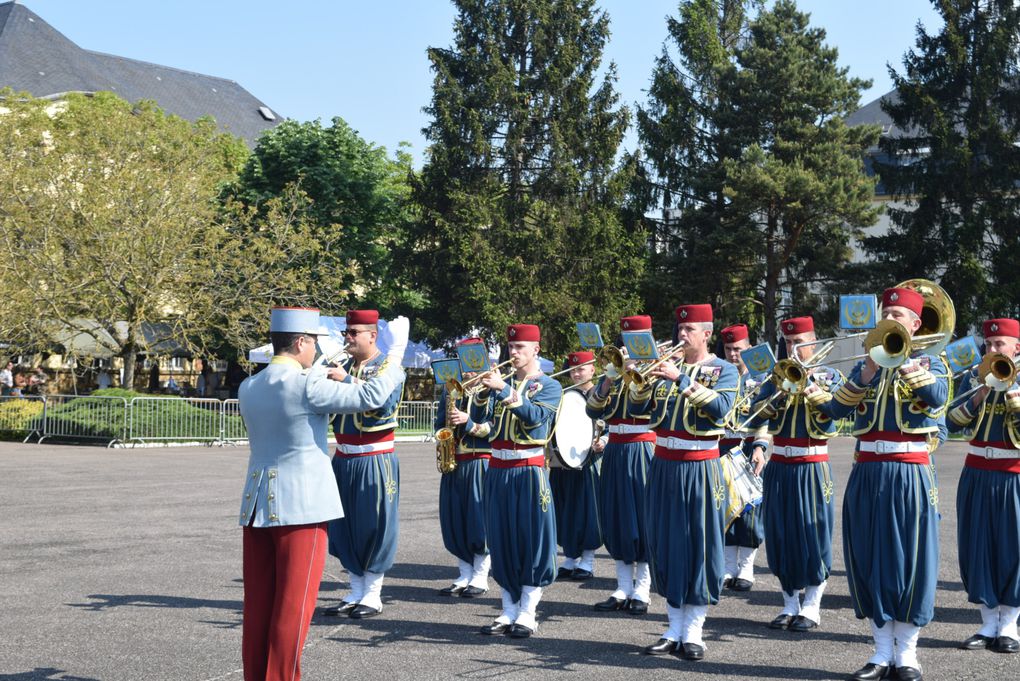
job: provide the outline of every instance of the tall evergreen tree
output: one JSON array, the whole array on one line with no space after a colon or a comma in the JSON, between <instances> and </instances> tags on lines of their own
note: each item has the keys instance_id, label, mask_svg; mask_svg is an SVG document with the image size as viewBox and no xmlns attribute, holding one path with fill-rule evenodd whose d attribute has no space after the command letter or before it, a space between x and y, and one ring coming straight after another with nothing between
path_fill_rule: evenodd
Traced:
<instances>
[{"instance_id":1,"label":"tall evergreen tree","mask_svg":"<svg viewBox=\"0 0 1020 681\"><path fill-rule=\"evenodd\" d=\"M790 0L782 0L766 11L757 3L732 0L691 0L681 5L679 19L669 21L670 40L679 57L675 61L666 48L655 69L648 108L639 113L639 126L648 157L654 161L659 184L658 195L669 225L665 274L684 287L686 299L707 299L723 309L723 320L748 319L771 337L783 308L783 297L797 301L796 311L812 311L809 293L836 280L851 254L846 242L877 217L870 203L874 183L863 175L863 153L878 138L875 127L847 128L842 118L856 109L860 91L867 85L837 66L837 51L824 45L825 31L809 27L809 19Z\"/></svg>"},{"instance_id":2,"label":"tall evergreen tree","mask_svg":"<svg viewBox=\"0 0 1020 681\"><path fill-rule=\"evenodd\" d=\"M534 322L542 325L546 355L576 347L575 322L606 321L637 308L637 287L645 255L643 231L624 227L620 207L628 187L628 172L615 169L615 157L629 120L614 88L616 73L612 64L598 77L603 50L609 34L609 18L590 0L454 0L458 11L453 47L428 50L435 76L426 135L431 147L414 193L422 215L407 239L404 266L429 303L416 331L436 342L447 341L474 329L500 336L507 322Z\"/></svg>"},{"instance_id":3,"label":"tall evergreen tree","mask_svg":"<svg viewBox=\"0 0 1020 681\"><path fill-rule=\"evenodd\" d=\"M678 17L667 17L668 38L654 66L647 105L638 109L637 124L649 170L648 210L662 209L664 218L654 226L651 263L642 288L647 307L656 319L672 319L672 307L681 302L661 294L664 282L670 289L680 286L686 301L711 301L716 307L744 297L743 306L725 311L734 317L746 317L752 311L736 275L754 260L749 242L726 241L722 224L726 212L724 159L737 156L741 151L722 115L722 78L733 68L737 48L746 37L750 17L762 4L756 0L692 0L679 3ZM711 272L711 276L698 276L695 272Z\"/></svg>"},{"instance_id":4,"label":"tall evergreen tree","mask_svg":"<svg viewBox=\"0 0 1020 681\"><path fill-rule=\"evenodd\" d=\"M964 331L987 315L1020 314L1020 277L1016 276L1020 237L1020 147L1020 96L1018 66L1020 62L1020 8L1011 0L941 0L934 3L946 23L938 33L931 34L918 25L916 47L903 57L903 74L889 68L897 91L882 106L902 133L885 136L880 143L886 159L876 165L884 183L900 203L889 208L891 226L888 233L868 239L865 244L876 260L875 277L880 283L914 276L939 280L956 303L958 328Z\"/></svg>"}]
</instances>

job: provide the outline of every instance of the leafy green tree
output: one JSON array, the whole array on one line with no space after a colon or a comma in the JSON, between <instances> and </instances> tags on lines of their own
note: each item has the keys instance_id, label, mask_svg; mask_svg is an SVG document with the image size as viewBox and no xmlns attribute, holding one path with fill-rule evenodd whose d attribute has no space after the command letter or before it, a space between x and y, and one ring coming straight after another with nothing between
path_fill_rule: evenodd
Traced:
<instances>
[{"instance_id":1,"label":"leafy green tree","mask_svg":"<svg viewBox=\"0 0 1020 681\"><path fill-rule=\"evenodd\" d=\"M213 310L210 260L218 251L224 235L216 226L219 191L242 166L248 151L241 140L219 132L211 119L192 122L164 114L152 101L131 104L108 92L87 96L73 94L60 101L39 100L9 91L3 93L0 121L0 259L0 335L24 349L52 348L54 341L80 335L124 359L126 385L132 385L137 353L156 350L165 340L198 345Z\"/></svg>"},{"instance_id":2,"label":"leafy green tree","mask_svg":"<svg viewBox=\"0 0 1020 681\"><path fill-rule=\"evenodd\" d=\"M319 249L306 273L312 284L330 293L331 307L341 311L360 304L376 305L385 313L400 305L414 305L418 298L412 288L405 288L393 272L391 255L409 215L411 156L401 149L392 160L385 149L365 141L338 116L325 128L320 121L304 122L286 121L263 134L237 181L226 193L228 199L257 209L257 215L245 218L257 230L260 216L266 217L270 199L281 199L284 213L297 209L291 216L330 248ZM295 187L304 197L295 204Z\"/></svg>"},{"instance_id":3,"label":"leafy green tree","mask_svg":"<svg viewBox=\"0 0 1020 681\"><path fill-rule=\"evenodd\" d=\"M638 311L637 287L645 258L645 235L639 218L625 220L620 208L629 189L634 164L613 165L630 117L614 89L616 73L612 63L599 78L602 53L609 34L609 16L595 9L595 0L456 0L455 40L451 48L431 48L428 53L435 75L426 136L430 143L427 161L413 190L421 215L409 230L400 261L429 304L417 322L416 332L439 344L475 329L500 337L509 322L541 323L546 354L554 354L576 347L576 321L598 321L606 324L622 313Z\"/></svg>"},{"instance_id":4,"label":"leafy green tree","mask_svg":"<svg viewBox=\"0 0 1020 681\"><path fill-rule=\"evenodd\" d=\"M658 205L667 211L663 273L684 288L686 300L709 300L724 310L722 318L760 320L767 338L774 333L784 292L797 301L796 312L810 311L806 295L836 283L851 254L847 243L878 217L871 203L874 183L863 174L863 154L878 138L875 126L848 128L842 119L856 109L860 92L868 83L847 76L847 69L838 67L836 50L824 45L825 31L809 26L808 17L786 0L749 18L758 3L730 1L692 0L681 5L679 20L670 20L669 29L677 60L665 49L656 66L648 108L640 111L639 128L647 155L655 164Z\"/></svg>"},{"instance_id":5,"label":"leafy green tree","mask_svg":"<svg viewBox=\"0 0 1020 681\"><path fill-rule=\"evenodd\" d=\"M1020 90L1017 85L1020 56L1020 7L1008 0L943 0L934 3L945 22L939 33L930 33L918 25L916 47L904 56L902 74L890 68L896 90L882 105L900 132L882 137L881 148L885 155L876 165L885 186L900 203L888 209L892 225L887 233L866 239L865 246L873 256L876 286L913 276L939 280L955 302L959 330L964 331L985 317L1020 313L1020 279L1016 276L1020 237L1020 196L1016 190L1020 177Z\"/></svg>"}]
</instances>

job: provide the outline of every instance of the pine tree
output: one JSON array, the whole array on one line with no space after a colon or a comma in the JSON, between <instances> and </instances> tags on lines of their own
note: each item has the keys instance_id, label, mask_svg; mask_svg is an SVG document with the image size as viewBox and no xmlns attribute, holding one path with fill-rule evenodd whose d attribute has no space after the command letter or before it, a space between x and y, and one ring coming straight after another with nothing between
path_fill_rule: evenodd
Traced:
<instances>
[{"instance_id":1,"label":"pine tree","mask_svg":"<svg viewBox=\"0 0 1020 681\"><path fill-rule=\"evenodd\" d=\"M500 338L507 323L530 322L542 324L546 355L576 348L576 321L608 321L621 314L637 311L637 287L646 253L641 227L625 228L620 209L629 186L628 164L618 170L613 164L630 116L613 89L617 74L612 63L598 79L603 49L610 33L608 15L595 9L595 0L456 0L455 41L451 48L430 48L429 55L435 75L426 136L430 144L427 161L413 193L422 215L409 234L402 260L407 272L429 302L416 332L440 343L477 329Z\"/></svg>"},{"instance_id":2,"label":"pine tree","mask_svg":"<svg viewBox=\"0 0 1020 681\"><path fill-rule=\"evenodd\" d=\"M1020 55L1020 9L1010 0L946 0L935 3L946 24L935 35L918 26L916 47L903 57L903 74L890 69L896 93L882 105L901 133L883 137L880 145L885 157L875 164L885 185L901 205L888 208L892 225L888 233L869 238L864 245L875 257L876 287L913 276L939 280L956 304L958 329L965 331L985 317L1020 313L1020 279L1016 275L1016 256L1020 242L1020 197L1015 189L1020 178L1020 95L1017 66Z\"/></svg>"},{"instance_id":3,"label":"pine tree","mask_svg":"<svg viewBox=\"0 0 1020 681\"><path fill-rule=\"evenodd\" d=\"M848 77L847 69L837 67L837 51L824 45L825 31L809 27L808 18L791 1L781 0L769 11L752 2L692 0L681 5L679 20L669 20L670 36L678 61L665 50L656 67L648 107L639 113L639 125L647 156L655 162L660 207L671 210L664 273L685 291L685 300L706 300L723 309L721 319L750 321L771 338L780 312L814 312L810 294L835 282L850 258L849 240L877 218L870 204L874 183L863 174L862 154L877 139L877 129L870 126L848 129L842 119L856 109L860 91L868 83ZM784 293L795 306L782 307Z\"/></svg>"}]
</instances>

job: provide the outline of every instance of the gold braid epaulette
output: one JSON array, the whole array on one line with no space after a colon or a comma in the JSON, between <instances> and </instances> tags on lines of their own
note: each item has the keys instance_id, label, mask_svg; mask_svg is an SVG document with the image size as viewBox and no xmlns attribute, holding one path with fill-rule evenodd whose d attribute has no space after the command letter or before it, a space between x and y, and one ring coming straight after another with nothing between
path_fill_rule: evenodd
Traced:
<instances>
[{"instance_id":1,"label":"gold braid epaulette","mask_svg":"<svg viewBox=\"0 0 1020 681\"><path fill-rule=\"evenodd\" d=\"M848 380L836 392L832 397L839 403L846 406L856 406L864 400L866 393L864 388L860 388ZM860 389L854 389L849 386L853 385Z\"/></svg>"}]
</instances>

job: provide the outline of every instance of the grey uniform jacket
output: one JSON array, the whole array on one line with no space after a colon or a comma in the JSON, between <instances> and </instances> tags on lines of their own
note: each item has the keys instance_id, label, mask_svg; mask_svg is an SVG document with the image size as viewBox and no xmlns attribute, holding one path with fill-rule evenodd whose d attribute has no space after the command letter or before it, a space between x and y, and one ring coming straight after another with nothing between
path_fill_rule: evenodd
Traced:
<instances>
[{"instance_id":1,"label":"grey uniform jacket","mask_svg":"<svg viewBox=\"0 0 1020 681\"><path fill-rule=\"evenodd\" d=\"M239 388L240 410L248 432L251 451L241 505L239 524L260 527L311 524L344 517L327 443L328 415L332 413L354 413L379 408L405 376L398 363L394 363L374 380L358 384L342 383L328 379L323 366L304 370L296 360L277 355L266 369L244 381Z\"/></svg>"}]
</instances>

